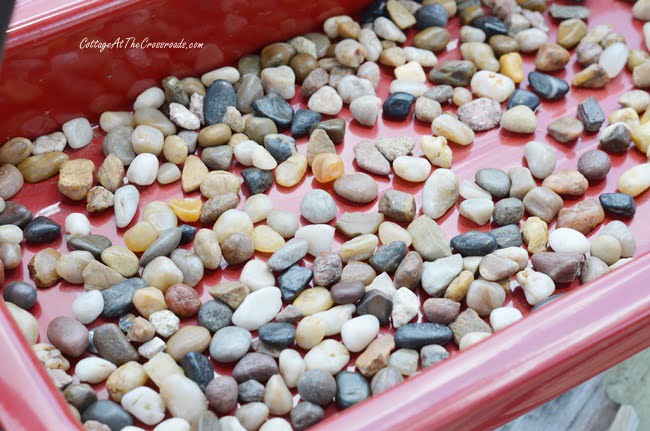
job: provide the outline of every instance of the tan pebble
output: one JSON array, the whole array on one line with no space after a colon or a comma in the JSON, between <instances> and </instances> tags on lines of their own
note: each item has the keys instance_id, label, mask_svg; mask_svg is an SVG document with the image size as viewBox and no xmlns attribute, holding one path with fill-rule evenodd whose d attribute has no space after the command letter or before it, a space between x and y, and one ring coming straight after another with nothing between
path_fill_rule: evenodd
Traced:
<instances>
[{"instance_id":1,"label":"tan pebble","mask_svg":"<svg viewBox=\"0 0 650 431\"><path fill-rule=\"evenodd\" d=\"M182 172L181 180L183 189L184 192L188 193L197 190L200 186L208 172L208 168L199 157L190 154L185 160Z\"/></svg>"},{"instance_id":2,"label":"tan pebble","mask_svg":"<svg viewBox=\"0 0 650 431\"><path fill-rule=\"evenodd\" d=\"M149 378L143 368L138 362L130 361L113 371L106 381L106 388L110 398L112 400L119 403L124 395L137 387L144 386Z\"/></svg>"},{"instance_id":3,"label":"tan pebble","mask_svg":"<svg viewBox=\"0 0 650 431\"><path fill-rule=\"evenodd\" d=\"M548 240L548 226L546 222L537 217L529 217L522 226L523 241L527 244L529 253L531 254L546 251Z\"/></svg>"}]
</instances>

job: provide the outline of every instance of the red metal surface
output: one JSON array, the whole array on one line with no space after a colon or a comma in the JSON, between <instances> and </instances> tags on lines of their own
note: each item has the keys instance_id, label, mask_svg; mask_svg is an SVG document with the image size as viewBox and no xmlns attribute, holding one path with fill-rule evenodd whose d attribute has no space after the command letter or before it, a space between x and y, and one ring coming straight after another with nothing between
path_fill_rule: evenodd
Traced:
<instances>
[{"instance_id":1,"label":"red metal surface","mask_svg":"<svg viewBox=\"0 0 650 431\"><path fill-rule=\"evenodd\" d=\"M41 16L34 27L22 20L11 36L3 70L12 78L10 86L5 74L0 87L2 127L9 135L26 124L36 125L33 136L81 113L91 117L102 110L128 109L137 92L172 72L182 76L199 74L268 43L317 28L324 17L347 10L356 11L363 2L352 1L311 5L285 0L280 7L276 2L198 2L189 8L184 1L163 0L132 2L90 2L81 13L63 18L67 12L58 10L56 23ZM638 214L629 224L638 241L636 256L646 255L620 270L586 286L559 286L571 294L532 315L520 289L508 295L505 305L516 306L527 318L460 355L451 347L453 358L390 391L342 413L330 408L330 418L318 426L322 429L400 429L407 423L410 430L485 430L496 426L531 409L650 345L650 297L645 278L650 257L650 239L646 221L650 215L647 193L637 198ZM572 90L564 101L544 102L538 111L539 127L534 136L516 136L496 129L479 135L470 147L453 146L454 160L452 168L461 179L471 179L479 167L499 167L505 169L522 164L523 144L533 139L550 142L559 153L558 168L574 168L578 155L597 146L597 135L584 135L576 144L561 145L545 134L546 124L561 115L575 115L575 105L590 95L596 97L607 114L617 108L618 94L634 87L627 69L604 90ZM45 374L10 325L4 305L0 304L0 338L7 347L0 363L6 371L0 378L0 419L7 430L75 429L76 425ZM201 54L183 51L142 53L143 59L157 59L144 66L106 69L107 65L128 64L128 54L119 50L96 52L77 50L78 41L92 28L107 40L119 35L160 33L170 32L190 40L215 43L224 55L201 62ZM70 212L85 212L84 205L67 200L57 191L55 178L36 185L28 185L13 199L25 205L37 215L47 215L60 224ZM419 136L431 133L429 126L418 121L396 122L380 118L376 127L368 128L351 121L343 144L337 147L349 172L356 169L351 148L360 140L395 135ZM630 48L642 48L641 25L632 19L628 2L588 2L593 14L588 24L614 23L615 31L625 34ZM39 290L39 302L32 311L39 321L41 341L46 341L45 328L53 317L71 314L71 302L84 289L62 282L52 288ZM274 186L269 192L275 206L298 211L301 197L314 186L331 192L331 186L319 185L310 174L293 190ZM612 157L613 168L606 179L590 187L586 198L615 190L618 174L646 159L634 148L625 155ZM40 97L30 100L31 114L6 104L8 93L29 86L46 65L51 67L39 83ZM120 245L124 229L116 229L111 212L89 216L94 233L104 234ZM183 195L179 184L141 188L141 207L154 200L166 200ZM478 227L458 216L457 208L438 221L448 237ZM209 298L206 286L238 278L239 267L209 272L197 288L203 299ZM390 187L414 193L420 207L422 187L397 179L376 178L382 192ZM23 264L7 274L7 280L28 279L27 262L41 247L23 244ZM72 158L92 158L98 167L102 160L100 132L88 148L68 152ZM376 210L377 202L355 206L335 196L340 215L346 211ZM378 95L386 98L392 70L383 69ZM558 76L570 79L580 68L572 62ZM228 27L246 21L251 28L268 30L256 33ZM123 26L145 16L156 25L143 20L144 29ZM459 57L458 49L451 49L438 57L443 60ZM291 102L294 108L306 106L306 100L299 94ZM448 27L457 40L459 25L457 17ZM48 245L67 253L64 239ZM25 122L9 121L7 115L24 114ZM532 70L534 56L525 56L526 71ZM97 112L92 101L99 98L106 102ZM218 373L227 373L231 369L214 364ZM298 140L299 151L305 152L306 139ZM346 239L337 233L333 249ZM233 16L222 26L225 9ZM112 12L98 17L95 7ZM340 116L349 121L353 120L345 108ZM74 61L59 61L61 55ZM607 12L598 6L607 3ZM557 28L553 24L551 40ZM16 73L26 67L24 75Z\"/></svg>"}]
</instances>

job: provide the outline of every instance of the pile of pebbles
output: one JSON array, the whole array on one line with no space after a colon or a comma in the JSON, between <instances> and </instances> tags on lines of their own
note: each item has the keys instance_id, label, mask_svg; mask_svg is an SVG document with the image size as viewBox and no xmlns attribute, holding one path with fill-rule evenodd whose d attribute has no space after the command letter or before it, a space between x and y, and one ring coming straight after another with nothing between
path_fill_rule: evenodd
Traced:
<instances>
[{"instance_id":1,"label":"pile of pebbles","mask_svg":"<svg viewBox=\"0 0 650 431\"><path fill-rule=\"evenodd\" d=\"M329 404L346 409L449 357L448 345L466 349L523 318L521 311L505 303L512 289L520 289L534 310L554 299L555 289L578 280L587 283L632 260L637 242L625 223L636 214L635 198L650 187L650 163L635 166L618 177L618 192L572 202L609 174L612 153L650 149L650 57L646 51L630 49L609 24L588 28L588 7L552 5L547 12L560 23L556 42L549 41L545 1L492 0L490 16L477 0L374 1L358 22L346 15L326 19L322 33L311 33L265 47L259 55L242 56L236 67L223 67L196 78L168 77L136 98L132 112L104 112L100 118L105 158L97 168L91 159L71 159L65 148L80 149L93 142L94 131L87 118L68 120L60 131L32 140L17 136L0 147L0 257L2 278L22 263L21 243L46 245L64 236L68 254L47 246L28 262L30 280L10 282L3 287L3 298L21 330L74 412L88 430L137 431L136 422L160 430L284 431L305 429L321 421ZM637 88L620 95L620 108L606 116L593 96L578 104L575 117L560 117L548 125L548 134L560 143L573 142L586 132L598 133L599 148L582 153L573 169L556 170L556 149L545 142L531 141L522 148L526 166L478 169L473 178L459 178L451 168L453 145L470 145L482 131L500 127L515 134L531 134L539 127L535 113L544 100L562 99L573 87L602 88L628 68ZM359 124L372 128L380 114L392 120L416 119L431 125L432 133L417 142L425 157L412 156L416 143L410 136L385 137L353 144L358 172L347 172L337 149L345 142L346 122L336 117L346 104ZM10 199L28 183L38 183L57 175L58 191L86 209L67 216L63 227ZM38 343L38 323L30 311L38 301L38 291L63 281L84 289L71 305L72 317L60 316L48 323L47 342ZM377 212L339 212L335 198L318 187L301 197L300 215L277 207L265 192L274 185L291 189L310 173L318 183L331 183L338 198L357 204L379 203ZM459 203L459 213L477 226L499 226L487 231L472 230L448 239L436 221ZM152 184L175 184L200 197L140 203L140 193ZM125 229L122 246L95 232L87 214L114 211L116 227ZM462 60L438 62L435 52L446 50L452 36L444 26L457 15L463 24L460 34ZM376 177L393 176L422 185L421 209L411 193L390 189L379 195ZM208 275L227 266L242 266L239 280L203 286L213 298L204 302L195 288ZM574 50L583 70L569 83L548 73L564 69ZM394 68L387 100L376 97L381 67ZM531 91L516 87L525 80L521 53L535 53L535 70L527 75ZM650 21L650 0L638 0L632 9L636 19ZM308 99L306 108L295 111L289 103L298 90ZM110 399L100 400L93 386L104 382ZM212 361L232 369L231 375L215 375ZM308 137L305 155L297 150L295 138ZM613 219L592 238L585 237L602 225L606 215ZM335 234L347 239L334 251ZM239 176L232 172L233 161L244 168ZM650 41L650 23L644 24L644 37Z\"/></svg>"}]
</instances>

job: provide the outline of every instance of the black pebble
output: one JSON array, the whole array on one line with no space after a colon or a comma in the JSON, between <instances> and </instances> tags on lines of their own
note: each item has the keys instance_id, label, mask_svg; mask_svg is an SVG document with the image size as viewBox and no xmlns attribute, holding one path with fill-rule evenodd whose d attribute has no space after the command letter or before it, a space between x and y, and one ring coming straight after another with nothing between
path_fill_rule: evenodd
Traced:
<instances>
[{"instance_id":1,"label":"black pebble","mask_svg":"<svg viewBox=\"0 0 650 431\"><path fill-rule=\"evenodd\" d=\"M388 18L387 4L387 0L377 0L365 9L362 15L361 24L365 24L374 23L375 19L383 16Z\"/></svg>"},{"instance_id":2,"label":"black pebble","mask_svg":"<svg viewBox=\"0 0 650 431\"><path fill-rule=\"evenodd\" d=\"M295 139L289 136L281 134L269 134L264 137L264 146L277 162L280 163L288 159L292 155L296 148L295 145Z\"/></svg>"},{"instance_id":3,"label":"black pebble","mask_svg":"<svg viewBox=\"0 0 650 431\"><path fill-rule=\"evenodd\" d=\"M508 30L506 26L503 21L494 16L480 16L471 21L471 26L481 29L486 35L486 40L489 40L492 36L497 35L508 35Z\"/></svg>"},{"instance_id":4,"label":"black pebble","mask_svg":"<svg viewBox=\"0 0 650 431\"><path fill-rule=\"evenodd\" d=\"M12 224L17 226L23 229L32 219L32 213L24 206L12 201L5 201L5 208L0 214L0 225L7 225Z\"/></svg>"},{"instance_id":5,"label":"black pebble","mask_svg":"<svg viewBox=\"0 0 650 431\"><path fill-rule=\"evenodd\" d=\"M204 99L204 115L206 126L222 123L224 115L228 107L237 107L237 98L235 90L232 84L224 80L217 80L209 86Z\"/></svg>"},{"instance_id":6,"label":"black pebble","mask_svg":"<svg viewBox=\"0 0 650 431\"><path fill-rule=\"evenodd\" d=\"M296 137L302 137L308 135L310 130L311 126L321 121L323 116L319 113L308 109L300 109L295 112L291 126L291 134Z\"/></svg>"},{"instance_id":7,"label":"black pebble","mask_svg":"<svg viewBox=\"0 0 650 431\"><path fill-rule=\"evenodd\" d=\"M410 323L398 328L394 335L395 344L398 348L419 349L427 345L434 344L444 344L448 342L452 339L452 332L449 327L436 323Z\"/></svg>"},{"instance_id":8,"label":"black pebble","mask_svg":"<svg viewBox=\"0 0 650 431\"><path fill-rule=\"evenodd\" d=\"M522 105L528 106L531 110L535 111L539 106L541 102L539 97L535 94L529 91L522 89L516 89L510 98L507 105L507 109L517 106Z\"/></svg>"},{"instance_id":9,"label":"black pebble","mask_svg":"<svg viewBox=\"0 0 650 431\"><path fill-rule=\"evenodd\" d=\"M283 301L290 303L303 291L308 287L313 277L313 272L311 269L294 264L279 275L277 280L280 288Z\"/></svg>"},{"instance_id":10,"label":"black pebble","mask_svg":"<svg viewBox=\"0 0 650 431\"><path fill-rule=\"evenodd\" d=\"M294 113L293 109L285 99L275 93L269 93L263 98L254 101L251 104L256 116L268 118L272 120L280 130L289 127L293 119Z\"/></svg>"},{"instance_id":11,"label":"black pebble","mask_svg":"<svg viewBox=\"0 0 650 431\"><path fill-rule=\"evenodd\" d=\"M290 346L294 342L296 329L293 324L285 322L271 322L263 325L258 329L258 335L261 341L271 346L284 349Z\"/></svg>"},{"instance_id":12,"label":"black pebble","mask_svg":"<svg viewBox=\"0 0 650 431\"><path fill-rule=\"evenodd\" d=\"M228 305L221 301L213 299L203 303L199 310L197 318L197 323L201 326L207 328L212 334L223 328L231 325L233 313L233 310Z\"/></svg>"},{"instance_id":13,"label":"black pebble","mask_svg":"<svg viewBox=\"0 0 650 431\"><path fill-rule=\"evenodd\" d=\"M405 120L408 116L415 99L414 95L402 92L396 92L386 99L383 105L383 114L388 118L395 120Z\"/></svg>"},{"instance_id":14,"label":"black pebble","mask_svg":"<svg viewBox=\"0 0 650 431\"><path fill-rule=\"evenodd\" d=\"M357 372L341 371L336 376L337 389L335 398L337 406L342 409L350 407L370 397L371 393L369 384L364 376Z\"/></svg>"},{"instance_id":15,"label":"black pebble","mask_svg":"<svg viewBox=\"0 0 650 431\"><path fill-rule=\"evenodd\" d=\"M197 231L197 228L186 224L183 224L179 226L179 227L181 231L181 239L179 244L183 245L189 243L193 241Z\"/></svg>"},{"instance_id":16,"label":"black pebble","mask_svg":"<svg viewBox=\"0 0 650 431\"><path fill-rule=\"evenodd\" d=\"M633 197L623 193L604 193L599 196L599 200L605 212L625 218L632 218L636 211L636 205Z\"/></svg>"},{"instance_id":17,"label":"black pebble","mask_svg":"<svg viewBox=\"0 0 650 431\"><path fill-rule=\"evenodd\" d=\"M31 243L45 243L53 241L60 236L61 226L59 225L49 218L44 216L40 216L35 218L24 227L23 231L26 242Z\"/></svg>"},{"instance_id":18,"label":"black pebble","mask_svg":"<svg viewBox=\"0 0 650 431\"><path fill-rule=\"evenodd\" d=\"M538 94L542 98L552 100L559 99L565 96L569 90L569 84L564 80L542 73L533 71L529 73L528 78L529 83L533 91Z\"/></svg>"},{"instance_id":19,"label":"black pebble","mask_svg":"<svg viewBox=\"0 0 650 431\"><path fill-rule=\"evenodd\" d=\"M605 115L602 110L596 99L592 96L580 103L577 110L578 117L583 124L586 131L591 132L595 132L599 130L605 120Z\"/></svg>"},{"instance_id":20,"label":"black pebble","mask_svg":"<svg viewBox=\"0 0 650 431\"><path fill-rule=\"evenodd\" d=\"M451 239L450 243L452 248L464 256L485 256L491 253L497 249L497 242L495 238L488 233L477 231L470 231L465 233L458 235Z\"/></svg>"},{"instance_id":21,"label":"black pebble","mask_svg":"<svg viewBox=\"0 0 650 431\"><path fill-rule=\"evenodd\" d=\"M400 241L396 241L379 247L373 256L369 260L370 265L379 273L385 272L390 273L396 272L395 271L406 255L408 248L404 242Z\"/></svg>"},{"instance_id":22,"label":"black pebble","mask_svg":"<svg viewBox=\"0 0 650 431\"><path fill-rule=\"evenodd\" d=\"M448 21L448 14L445 8L439 3L433 3L435 4L426 5L419 8L415 13L416 23L416 27L419 29L425 29L431 27L445 27Z\"/></svg>"},{"instance_id":23,"label":"black pebble","mask_svg":"<svg viewBox=\"0 0 650 431\"><path fill-rule=\"evenodd\" d=\"M101 315L106 318L116 318L125 314L131 310L133 305L132 301L136 290L146 287L148 285L140 278L129 278L129 279L122 281L103 291L102 294L104 301L104 308Z\"/></svg>"},{"instance_id":24,"label":"black pebble","mask_svg":"<svg viewBox=\"0 0 650 431\"><path fill-rule=\"evenodd\" d=\"M214 370L209 358L197 352L192 351L185 354L179 363L184 372L186 377L195 382L204 393L207 386L214 378Z\"/></svg>"},{"instance_id":25,"label":"black pebble","mask_svg":"<svg viewBox=\"0 0 650 431\"><path fill-rule=\"evenodd\" d=\"M392 312L393 302L389 297L382 292L376 289L374 289L367 292L362 299L357 307L356 311L358 315L362 315L371 314L378 318L379 321L382 326L388 324L390 316Z\"/></svg>"},{"instance_id":26,"label":"black pebble","mask_svg":"<svg viewBox=\"0 0 650 431\"><path fill-rule=\"evenodd\" d=\"M35 304L37 300L37 291L34 286L26 282L20 281L9 282L4 288L3 293L3 299L8 302L10 302L26 310L30 310Z\"/></svg>"},{"instance_id":27,"label":"black pebble","mask_svg":"<svg viewBox=\"0 0 650 431\"><path fill-rule=\"evenodd\" d=\"M273 183L273 174L271 171L263 170L253 167L240 171L245 185L251 195L263 193L270 188Z\"/></svg>"}]
</instances>

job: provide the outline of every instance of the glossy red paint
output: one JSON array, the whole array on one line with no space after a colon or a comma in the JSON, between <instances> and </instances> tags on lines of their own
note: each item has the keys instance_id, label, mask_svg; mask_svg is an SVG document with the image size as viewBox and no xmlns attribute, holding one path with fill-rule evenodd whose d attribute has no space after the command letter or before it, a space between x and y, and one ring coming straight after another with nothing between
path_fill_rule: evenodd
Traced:
<instances>
[{"instance_id":1,"label":"glossy red paint","mask_svg":"<svg viewBox=\"0 0 650 431\"><path fill-rule=\"evenodd\" d=\"M330 1L305 4L294 0L246 2L197 0L190 9L180 0L143 0L136 2L114 1L75 2L73 9L62 8L60 1L47 3L58 7L33 19L21 7L11 33L0 88L0 123L8 136L23 134L33 137L58 128L61 123L81 113L95 119L99 111L129 109L136 94L172 72L180 77L200 74L216 66L226 64L267 44L318 28L325 17L344 12L356 13L367 1ZM650 212L647 192L637 198L638 214L629 224L638 241L636 256L643 256L616 272L586 286L562 286L559 291L571 293L532 315L520 288L507 296L506 304L519 308L527 318L460 355L450 346L453 358L387 392L344 412L328 409L329 419L318 425L318 429L374 430L404 428L422 430L488 430L529 410L650 345L650 297L645 279L649 261L650 239L646 225ZM453 169L461 180L472 180L475 170L481 167L511 168L522 164L523 144L534 139L549 142L558 151L558 168L575 168L578 155L597 146L597 135L583 135L577 143L563 146L545 134L546 125L561 115L575 115L575 105L591 95L597 98L606 114L618 108L617 95L634 87L627 69L604 90L572 90L564 101L544 102L538 112L539 127L534 136L518 136L496 129L480 134L469 148L453 145L454 157ZM7 430L78 429L46 374L17 333L4 305L0 301L0 339L6 347L0 363L6 372L0 377L0 419ZM161 41L163 36L210 43L216 49L210 53L180 51L94 51L77 49L81 38L92 35L106 40L134 35ZM409 135L416 139L431 132L429 126L416 120L396 122L380 118L374 129L357 124L346 107L340 115L350 122L344 143L337 147L348 171L356 170L352 147L361 140L393 135ZM28 185L13 199L27 206L36 215L47 215L62 225L68 213L85 209L59 194L54 178L36 185ZM642 48L641 25L632 19L628 2L590 2L593 15L588 24L614 23L615 31L624 34L631 48ZM39 321L41 341L46 341L46 327L52 317L71 314L70 304L82 288L62 283L39 291L39 300L33 311ZM269 193L277 207L299 211L300 198L314 187L332 192L332 185L320 185L310 174L294 189L273 186ZM634 147L625 155L612 157L613 168L607 179L592 185L585 198L616 190L616 179L621 172L646 160ZM449 238L471 229L485 230L458 216L457 207L438 221ZM106 235L119 245L125 229L116 229L110 213L89 216L94 232ZM241 266L208 272L197 288L203 299L208 299L207 287L222 281L237 279ZM141 207L148 202L182 196L180 185L157 186L141 189ZM376 177L381 194L390 187L414 193L420 208L422 187L401 180ZM83 149L68 152L72 158L91 158L98 167L101 162L101 133L97 130L95 142ZM28 279L27 262L41 247L23 244L23 265L7 274L7 280ZM376 209L377 202L356 206L335 196L340 213ZM376 93L384 100L393 71L382 68L382 81ZM560 76L569 80L580 68L573 59ZM439 54L440 61L459 57L458 48ZM300 93L290 102L295 109L307 105ZM459 26L457 17L447 27L457 39ZM533 70L534 56L525 56L525 72ZM47 245L67 252L64 239ZM218 373L229 373L231 368L214 364ZM40 12L43 2L26 2ZM337 233L334 249L346 239ZM305 151L306 139L297 141L301 152ZM145 65L135 68L132 55ZM552 25L551 41L558 26Z\"/></svg>"}]
</instances>

